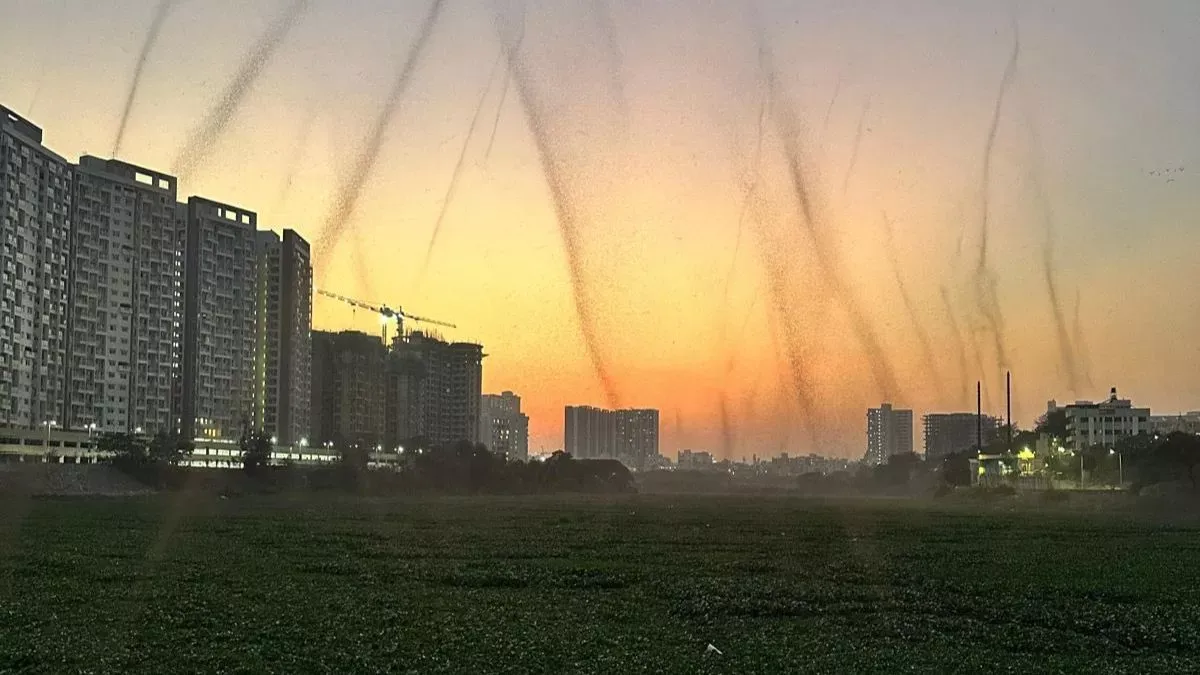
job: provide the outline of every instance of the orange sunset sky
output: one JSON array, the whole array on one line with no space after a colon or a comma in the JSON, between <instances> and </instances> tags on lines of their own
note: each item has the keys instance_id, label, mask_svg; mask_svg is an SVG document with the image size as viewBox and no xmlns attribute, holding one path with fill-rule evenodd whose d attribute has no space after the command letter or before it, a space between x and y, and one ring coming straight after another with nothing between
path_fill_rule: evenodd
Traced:
<instances>
[{"instance_id":1,"label":"orange sunset sky","mask_svg":"<svg viewBox=\"0 0 1200 675\"><path fill-rule=\"evenodd\" d=\"M1195 263L1200 246L1200 5L1188 0L1142 3L1082 0L1019 3L855 2L550 1L527 3L523 38L513 60L527 77L507 89L500 35L520 22L521 1L448 0L389 125L345 237L317 263L317 287L459 324L446 337L485 345L484 391L515 390L531 418L531 452L561 448L564 404L621 405L661 409L663 454L690 447L735 457L792 452L861 457L865 444L865 409L886 400L923 412L973 409L975 380L984 379L990 412L1003 412L1003 361L1013 370L1015 420L1030 425L1049 399L1101 398L1111 386L1160 413L1200 408L1200 276ZM315 244L428 8L424 2L310 0L201 160L181 181L181 195L196 194L255 210L265 228L294 228ZM82 153L109 157L136 61L157 3L153 0L0 0L0 101L45 129L47 145L73 161ZM119 157L165 172L263 35L291 1L178 0L150 52ZM998 355L977 273L983 229L985 147L1018 26L1021 48L1000 110L990 171L988 261L1003 324L1004 360ZM378 331L378 318L317 297L314 328ZM580 292L573 292L570 259L538 139L571 220ZM427 273L419 272L460 154L464 163ZM812 218L803 218L785 152L799 147ZM1060 345L1043 262L1048 241L1069 350ZM759 44L769 44L778 97L762 116L768 78ZM582 297L596 337L594 358L585 341L576 300ZM596 374L595 358L611 373L611 396ZM890 259L885 216L892 222L895 268ZM896 274L905 283L914 311L907 312ZM483 97L475 134L467 132Z\"/></svg>"}]
</instances>

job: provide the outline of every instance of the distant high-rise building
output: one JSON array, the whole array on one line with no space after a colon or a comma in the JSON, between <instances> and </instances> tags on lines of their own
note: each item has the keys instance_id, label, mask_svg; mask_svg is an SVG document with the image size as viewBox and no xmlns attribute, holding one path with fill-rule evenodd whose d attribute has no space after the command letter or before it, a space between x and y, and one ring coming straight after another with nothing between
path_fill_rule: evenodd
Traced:
<instances>
[{"instance_id":1,"label":"distant high-rise building","mask_svg":"<svg viewBox=\"0 0 1200 675\"><path fill-rule=\"evenodd\" d=\"M494 453L504 455L510 460L523 461L528 460L528 433L529 417L521 412L521 398L510 391L506 391L499 395L483 395L480 408L479 441L485 445Z\"/></svg>"},{"instance_id":2,"label":"distant high-rise building","mask_svg":"<svg viewBox=\"0 0 1200 675\"><path fill-rule=\"evenodd\" d=\"M867 448L864 460L870 464L880 464L886 462L891 455L913 453L913 415L911 410L901 410L893 409L892 405L885 403L879 408L869 410L867 416Z\"/></svg>"},{"instance_id":3,"label":"distant high-rise building","mask_svg":"<svg viewBox=\"0 0 1200 675\"><path fill-rule=\"evenodd\" d=\"M565 408L564 441L566 452L579 459L616 459L633 468L642 468L659 455L659 414L657 410L622 410L612 411L586 406L569 406Z\"/></svg>"},{"instance_id":4,"label":"distant high-rise building","mask_svg":"<svg viewBox=\"0 0 1200 675\"><path fill-rule=\"evenodd\" d=\"M187 204L184 274L184 310L181 409L181 428L188 437L234 439L255 422L256 324L258 293L257 215L253 212L193 196Z\"/></svg>"},{"instance_id":5,"label":"distant high-rise building","mask_svg":"<svg viewBox=\"0 0 1200 675\"><path fill-rule=\"evenodd\" d=\"M358 445L369 449L384 442L387 369L387 353L378 337L358 332L333 333L314 331L312 337L310 444L316 447L331 445L340 448Z\"/></svg>"},{"instance_id":6,"label":"distant high-rise building","mask_svg":"<svg viewBox=\"0 0 1200 675\"><path fill-rule=\"evenodd\" d=\"M42 130L8 109L0 106L0 425L34 428L63 422L66 389L69 273L73 170L71 164L42 145Z\"/></svg>"},{"instance_id":7,"label":"distant high-rise building","mask_svg":"<svg viewBox=\"0 0 1200 675\"><path fill-rule=\"evenodd\" d=\"M950 455L975 448L977 444L980 427L982 428L982 445L985 446L994 440L1001 423L999 419L989 416L978 418L975 413L932 413L923 416L924 453L926 461L939 461Z\"/></svg>"},{"instance_id":8,"label":"distant high-rise building","mask_svg":"<svg viewBox=\"0 0 1200 675\"><path fill-rule=\"evenodd\" d=\"M586 406L567 406L565 410L564 433L564 445L566 453L577 459L615 458L616 450L616 418L612 411Z\"/></svg>"},{"instance_id":9,"label":"distant high-rise building","mask_svg":"<svg viewBox=\"0 0 1200 675\"><path fill-rule=\"evenodd\" d=\"M255 425L283 445L292 445L308 439L309 427L310 390L312 352L311 331L312 276L309 243L292 230L285 230L282 239L272 231L257 232L258 274L257 284Z\"/></svg>"},{"instance_id":10,"label":"distant high-rise building","mask_svg":"<svg viewBox=\"0 0 1200 675\"><path fill-rule=\"evenodd\" d=\"M68 379L65 427L106 431L154 433L176 429L171 401L181 356L182 263L176 219L176 178L119 161L83 156L77 168L75 186L68 357Z\"/></svg>"},{"instance_id":11,"label":"distant high-rise building","mask_svg":"<svg viewBox=\"0 0 1200 675\"><path fill-rule=\"evenodd\" d=\"M650 409L634 409L615 411L616 457L629 467L642 468L659 455L659 430L660 426L659 411Z\"/></svg>"},{"instance_id":12,"label":"distant high-rise building","mask_svg":"<svg viewBox=\"0 0 1200 675\"><path fill-rule=\"evenodd\" d=\"M388 444L397 446L414 438L422 438L431 443L445 445L463 441L479 443L483 349L481 345L469 343L449 343L427 333L416 331L394 339L387 385L388 401Z\"/></svg>"}]
</instances>

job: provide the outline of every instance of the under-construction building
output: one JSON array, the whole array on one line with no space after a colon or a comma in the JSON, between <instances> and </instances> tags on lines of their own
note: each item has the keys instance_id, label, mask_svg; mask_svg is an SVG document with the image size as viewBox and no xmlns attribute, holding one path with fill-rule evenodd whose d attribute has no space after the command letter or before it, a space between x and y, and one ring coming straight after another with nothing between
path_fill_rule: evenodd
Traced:
<instances>
[{"instance_id":1,"label":"under-construction building","mask_svg":"<svg viewBox=\"0 0 1200 675\"><path fill-rule=\"evenodd\" d=\"M384 439L388 373L388 354L377 336L351 331L336 333L313 331L312 336L310 442L313 446L344 448L356 446L372 449L382 444Z\"/></svg>"},{"instance_id":2,"label":"under-construction building","mask_svg":"<svg viewBox=\"0 0 1200 675\"><path fill-rule=\"evenodd\" d=\"M398 446L411 439L422 439L432 444L445 445L463 441L479 443L479 421L482 390L482 361L485 356L481 345L469 343L449 343L429 333L415 331L394 340L388 375L388 444Z\"/></svg>"}]
</instances>

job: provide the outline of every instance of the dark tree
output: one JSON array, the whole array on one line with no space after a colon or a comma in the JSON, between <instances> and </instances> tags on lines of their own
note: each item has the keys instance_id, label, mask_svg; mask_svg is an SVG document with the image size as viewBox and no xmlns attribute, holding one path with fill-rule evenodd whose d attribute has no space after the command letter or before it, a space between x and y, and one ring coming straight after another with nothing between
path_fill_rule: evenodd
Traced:
<instances>
[{"instance_id":1,"label":"dark tree","mask_svg":"<svg viewBox=\"0 0 1200 675\"><path fill-rule=\"evenodd\" d=\"M149 453L146 441L132 434L124 433L106 433L97 438L97 451L113 454L113 462L121 464L142 464L147 462L149 458Z\"/></svg>"},{"instance_id":2,"label":"dark tree","mask_svg":"<svg viewBox=\"0 0 1200 675\"><path fill-rule=\"evenodd\" d=\"M173 466L177 466L194 452L194 444L177 433L159 432L150 443L148 455L151 462Z\"/></svg>"},{"instance_id":3,"label":"dark tree","mask_svg":"<svg viewBox=\"0 0 1200 675\"><path fill-rule=\"evenodd\" d=\"M243 469L248 473L255 473L259 472L268 465L274 448L269 436L260 431L245 432L239 442L243 463Z\"/></svg>"},{"instance_id":4,"label":"dark tree","mask_svg":"<svg viewBox=\"0 0 1200 675\"><path fill-rule=\"evenodd\" d=\"M1067 418L1065 409L1060 409L1048 413L1038 420L1035 430L1037 434L1045 434L1061 441L1067 437Z\"/></svg>"},{"instance_id":5,"label":"dark tree","mask_svg":"<svg viewBox=\"0 0 1200 675\"><path fill-rule=\"evenodd\" d=\"M1179 479L1187 479L1194 491L1197 487L1197 483L1200 478L1200 436L1181 432L1174 432L1165 438L1157 450L1163 463L1169 466L1173 466Z\"/></svg>"},{"instance_id":6,"label":"dark tree","mask_svg":"<svg viewBox=\"0 0 1200 675\"><path fill-rule=\"evenodd\" d=\"M970 461L972 453L964 451L946 456L942 461L941 474L944 482L953 486L970 486L972 481Z\"/></svg>"}]
</instances>

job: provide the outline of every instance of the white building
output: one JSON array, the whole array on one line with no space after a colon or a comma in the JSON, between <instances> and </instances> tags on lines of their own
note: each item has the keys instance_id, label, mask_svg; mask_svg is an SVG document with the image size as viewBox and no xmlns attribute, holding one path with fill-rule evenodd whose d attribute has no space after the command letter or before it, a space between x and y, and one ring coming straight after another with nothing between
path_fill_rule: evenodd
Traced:
<instances>
[{"instance_id":1,"label":"white building","mask_svg":"<svg viewBox=\"0 0 1200 675\"><path fill-rule=\"evenodd\" d=\"M864 461L870 464L883 464L893 455L913 453L913 411L893 409L891 404L885 403L879 408L867 410L867 447Z\"/></svg>"},{"instance_id":2,"label":"white building","mask_svg":"<svg viewBox=\"0 0 1200 675\"><path fill-rule=\"evenodd\" d=\"M488 447L491 452L506 456L509 460L528 461L528 434L529 418L521 410L521 398L510 391L506 391L499 395L482 395L481 400L479 422L479 441Z\"/></svg>"},{"instance_id":3,"label":"white building","mask_svg":"<svg viewBox=\"0 0 1200 675\"><path fill-rule=\"evenodd\" d=\"M76 176L68 356L69 375L65 420L66 428L152 433L174 430L171 402L180 355L182 261L176 228L176 178L121 162L85 156L80 161Z\"/></svg>"},{"instance_id":4,"label":"white building","mask_svg":"<svg viewBox=\"0 0 1200 675\"><path fill-rule=\"evenodd\" d=\"M257 215L253 212L193 196L187 203L184 296L184 313L181 407L181 430L191 438L220 439L238 438L255 420L255 366L258 263L256 240Z\"/></svg>"},{"instance_id":5,"label":"white building","mask_svg":"<svg viewBox=\"0 0 1200 675\"><path fill-rule=\"evenodd\" d=\"M73 170L69 162L42 146L42 130L6 108L0 106L0 426L35 428L59 423L62 417L66 376L67 318Z\"/></svg>"},{"instance_id":6,"label":"white building","mask_svg":"<svg viewBox=\"0 0 1200 675\"><path fill-rule=\"evenodd\" d=\"M1066 447L1073 451L1080 451L1093 446L1114 447L1121 438L1146 433L1152 433L1149 408L1134 408L1130 400L1118 398L1116 388L1112 388L1109 399L1103 402L1079 401L1064 407L1067 429ZM1059 409L1052 401L1047 411L1055 412Z\"/></svg>"}]
</instances>

